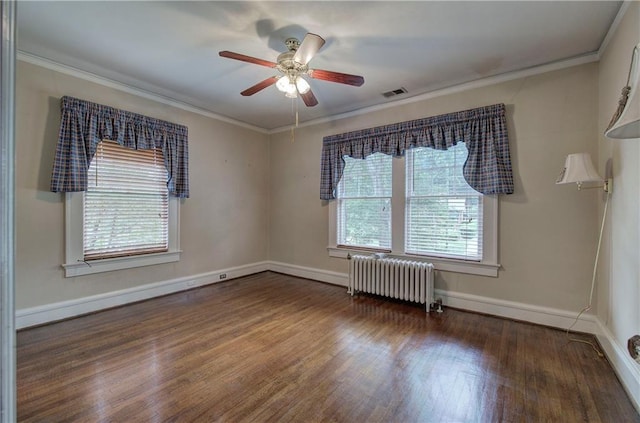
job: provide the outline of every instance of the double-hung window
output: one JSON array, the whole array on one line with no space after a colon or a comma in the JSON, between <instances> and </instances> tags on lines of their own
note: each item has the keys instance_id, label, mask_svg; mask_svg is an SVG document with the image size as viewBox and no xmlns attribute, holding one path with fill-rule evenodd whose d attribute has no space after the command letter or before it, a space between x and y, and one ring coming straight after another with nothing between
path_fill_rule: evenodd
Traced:
<instances>
[{"instance_id":1,"label":"double-hung window","mask_svg":"<svg viewBox=\"0 0 640 423\"><path fill-rule=\"evenodd\" d=\"M179 260L178 241L178 200L169 196L167 185L168 177L162 150L158 148L154 149L136 150L121 146L114 142L105 140L100 142L89 166L87 192L67 193L67 254L66 275L71 276L174 261Z\"/></svg>"},{"instance_id":2,"label":"double-hung window","mask_svg":"<svg viewBox=\"0 0 640 423\"><path fill-rule=\"evenodd\" d=\"M59 134L51 177L50 191L65 193L65 262L62 266L66 277L172 262L180 260L179 237L179 198L189 198L188 161L188 130L185 126L67 96L61 98L61 117Z\"/></svg>"},{"instance_id":3,"label":"double-hung window","mask_svg":"<svg viewBox=\"0 0 640 423\"><path fill-rule=\"evenodd\" d=\"M329 252L332 256L345 257L346 251L363 249L426 260L435 264L437 269L497 277L497 196L482 194L472 189L462 175L468 153L464 142L444 150L420 147L406 150L404 158L395 158L378 152L363 159L356 159L345 156L344 172L336 191L336 200L331 207Z\"/></svg>"},{"instance_id":4,"label":"double-hung window","mask_svg":"<svg viewBox=\"0 0 640 423\"><path fill-rule=\"evenodd\" d=\"M392 171L392 157L381 153L375 153L364 159L355 159L345 155L345 170L337 190L337 241L338 245L360 248L369 248L391 251L391 223Z\"/></svg>"},{"instance_id":5,"label":"double-hung window","mask_svg":"<svg viewBox=\"0 0 640 423\"><path fill-rule=\"evenodd\" d=\"M405 257L433 263L436 269L496 277L498 273L498 195L514 193L514 187L509 148L505 104L496 104L487 106L327 136L323 138L320 186L320 199L329 201L329 256L347 258L352 250L364 249L374 252L386 251L395 257ZM358 185L391 187L391 192L379 193L372 189L367 191L368 198L385 199L384 207L369 201L365 208L362 194L352 195L349 187ZM383 153L393 156L385 159L390 163L391 179L382 171L369 172L362 176L361 170ZM369 224L374 215L379 216L378 222L390 222L388 232L379 231L382 226ZM345 156L357 157L368 154L358 167L350 164L354 162ZM361 202L350 211L351 203L357 200Z\"/></svg>"},{"instance_id":6,"label":"double-hung window","mask_svg":"<svg viewBox=\"0 0 640 423\"><path fill-rule=\"evenodd\" d=\"M88 187L84 197L83 218L83 250L84 260L98 259L138 255L168 251L168 225L169 221L168 190L166 184L167 174L161 149L135 150L123 147L112 141L101 141L88 169Z\"/></svg>"},{"instance_id":7,"label":"double-hung window","mask_svg":"<svg viewBox=\"0 0 640 423\"><path fill-rule=\"evenodd\" d=\"M467 158L467 150L463 142L446 150L438 150L427 148L417 148L408 150L405 158L406 170L405 253L442 257L475 260L482 260L483 256L482 244L483 218L483 195L471 188L463 177L462 168Z\"/></svg>"}]
</instances>

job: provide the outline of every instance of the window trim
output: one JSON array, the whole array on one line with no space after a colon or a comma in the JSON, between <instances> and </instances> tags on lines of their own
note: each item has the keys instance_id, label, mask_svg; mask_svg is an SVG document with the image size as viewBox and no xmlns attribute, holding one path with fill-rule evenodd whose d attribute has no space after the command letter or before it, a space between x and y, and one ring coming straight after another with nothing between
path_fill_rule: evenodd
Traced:
<instances>
[{"instance_id":1,"label":"window trim","mask_svg":"<svg viewBox=\"0 0 640 423\"><path fill-rule=\"evenodd\" d=\"M335 201L336 205L336 210L338 210L338 205L346 200L361 199L388 200L391 211L389 215L389 222L390 226L389 235L389 246L376 246L356 245L344 243L339 245L346 248L351 248L356 250L361 249L371 249L388 252L392 250L393 236L393 196L392 194L394 189L393 184L393 179L395 162L392 157L383 153L374 153L366 158L367 159L379 154L385 161L389 160L390 169L391 187L388 196L384 196L382 192L376 192L376 195L372 196L352 196L341 197L339 192L342 186L342 179L338 184L336 190L336 197ZM336 238L339 238L338 233L339 226L338 223L340 220L336 211ZM374 169L380 174L387 166L383 163L379 163L381 168ZM362 159L352 159L355 161L362 163ZM345 169L350 166L345 162ZM341 240L336 239L336 243Z\"/></svg>"},{"instance_id":2,"label":"window trim","mask_svg":"<svg viewBox=\"0 0 640 423\"><path fill-rule=\"evenodd\" d=\"M131 268L179 261L181 253L179 242L179 198L169 195L169 206L168 251L166 252L84 261L83 244L83 212L84 192L66 192L65 197L65 262L62 266L65 272L65 277L71 277Z\"/></svg>"},{"instance_id":3,"label":"window trim","mask_svg":"<svg viewBox=\"0 0 640 423\"><path fill-rule=\"evenodd\" d=\"M459 199L466 196L479 199L480 207L480 219L484 223L484 209L485 203L483 194L475 190L467 183L467 192L462 192L450 193L443 195L432 195L426 194L410 193L411 187L406 185L411 182L416 183L415 160L411 164L410 157L415 159L415 156L421 152L438 155L444 153L448 155L447 159L452 159L447 164L447 169L455 169L456 164L462 162L458 158L463 159L457 156L460 152L460 147L464 147L465 154L464 161L468 158L468 153L467 146L463 141L446 150L438 150L424 147L411 149L407 149L403 159L405 184L403 192L405 201L404 206L404 212L405 214L403 224L404 240L403 250L406 254L411 255L434 257L466 261L481 261L484 256L484 234L480 240L479 257L466 256L450 252L438 254L435 251L430 253L425 251L408 251L407 239L409 216L410 215L409 204L411 200L418 201L421 199L441 199L445 198L449 199L454 198ZM464 163L460 168L460 176L462 176ZM481 229L484 230L484 224ZM433 168L429 171L433 172Z\"/></svg>"},{"instance_id":4,"label":"window trim","mask_svg":"<svg viewBox=\"0 0 640 423\"><path fill-rule=\"evenodd\" d=\"M356 254L384 252L393 257L433 263L436 270L484 276L497 277L500 266L498 259L499 223L498 217L499 211L499 195L483 195L483 259L478 261L409 254L404 252L405 197L405 157L399 157L393 159L392 190L392 251L369 248L353 248L337 245L337 200L329 201L328 209L329 219L329 231L327 251L330 257L347 258L349 254Z\"/></svg>"}]
</instances>

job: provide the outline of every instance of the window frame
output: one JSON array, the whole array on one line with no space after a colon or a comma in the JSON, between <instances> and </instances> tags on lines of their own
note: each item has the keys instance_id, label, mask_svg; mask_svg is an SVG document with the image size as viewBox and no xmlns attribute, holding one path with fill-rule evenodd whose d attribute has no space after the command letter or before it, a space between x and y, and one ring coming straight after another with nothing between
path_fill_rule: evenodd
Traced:
<instances>
[{"instance_id":1,"label":"window frame","mask_svg":"<svg viewBox=\"0 0 640 423\"><path fill-rule=\"evenodd\" d=\"M485 226L479 227L478 248L474 249L479 253L474 256L461 254L457 254L453 251L443 251L439 253L418 250L417 245L414 250L409 248L410 239L418 240L418 237L410 237L409 225L412 212L417 212L420 208L411 209L410 205L412 201L420 202L422 200L440 201L446 199L448 205L451 200L460 201L470 198L477 199L478 205L478 217L477 221L484 222L484 207L483 194L475 190L465 181L460 190L455 188L452 193L450 184L446 194L442 194L431 192L412 192L411 183L415 189L421 182L415 167L416 161L420 158L415 155L424 152L433 159L442 154L449 153L446 158L451 161L445 164L440 162L440 166L435 168L436 172L446 169L447 173L454 170L457 177L463 177L462 167L468 156L468 152L465 144L461 142L447 150L439 150L423 147L408 149L405 153L404 159L405 165L405 191L404 250L407 254L412 255L446 258L469 261L481 261L484 255L482 230ZM442 241L441 237L433 236L426 239L421 239L421 241L433 240ZM460 147L464 148L464 157L460 157ZM434 168L432 167L429 172L429 176L433 175ZM418 228L419 224L413 227ZM433 186L436 184L428 184Z\"/></svg>"},{"instance_id":2,"label":"window frame","mask_svg":"<svg viewBox=\"0 0 640 423\"><path fill-rule=\"evenodd\" d=\"M499 220L498 222L499 202L498 195L483 195L483 249L482 260L478 261L430 256L426 255L409 254L404 251L405 239L404 227L405 221L405 188L406 178L405 174L406 164L405 157L393 157L392 182L392 251L388 254L389 256L433 263L436 270L484 276L497 277L500 266L498 260ZM382 250L367 248L351 248L337 245L337 200L329 201L328 209L329 219L328 253L330 257L348 258L349 254L386 252Z\"/></svg>"},{"instance_id":3,"label":"window frame","mask_svg":"<svg viewBox=\"0 0 640 423\"><path fill-rule=\"evenodd\" d=\"M66 192L65 197L65 262L62 266L66 277L71 277L111 271L179 261L181 253L179 241L179 216L180 202L179 198L169 195L168 200L168 248L167 252L150 253L126 256L88 260L84 260L83 227L84 214L83 212L85 192Z\"/></svg>"},{"instance_id":4,"label":"window frame","mask_svg":"<svg viewBox=\"0 0 640 423\"><path fill-rule=\"evenodd\" d=\"M351 196L341 197L339 192L342 185L343 179L338 184L335 201L337 209L336 216L336 241L338 246L346 248L359 249L367 250L368 249L384 252L390 252L391 248L393 228L392 226L393 206L392 202L393 200L392 195L393 187L391 187L391 191L389 196L377 195L379 196ZM378 247L362 245L357 245L342 243L338 234L342 228L340 226L340 221L342 220L338 215L341 209L340 204L344 204L350 200L358 200L361 199L366 199L377 200L384 199L389 201L389 207L391 211L389 214L389 246L378 246ZM391 167L391 183L393 183L393 160L390 161ZM367 157L368 158L373 156L376 154L384 154L382 153L375 153ZM384 169L376 169L379 173ZM391 158L389 155L383 155L389 158ZM343 207L342 211L344 214L345 210ZM355 160L362 160L360 159L352 159Z\"/></svg>"}]
</instances>

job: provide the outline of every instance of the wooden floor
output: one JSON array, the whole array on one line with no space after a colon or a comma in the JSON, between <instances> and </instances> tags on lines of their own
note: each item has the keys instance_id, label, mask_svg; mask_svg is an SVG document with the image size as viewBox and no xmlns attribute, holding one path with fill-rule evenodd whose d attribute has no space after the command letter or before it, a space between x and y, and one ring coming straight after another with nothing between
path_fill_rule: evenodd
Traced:
<instances>
[{"instance_id":1,"label":"wooden floor","mask_svg":"<svg viewBox=\"0 0 640 423\"><path fill-rule=\"evenodd\" d=\"M422 307L368 297L351 298L343 288L267 272L17 333L18 420L25 422L261 422L273 421L334 422L640 422L639 417L606 360L597 357L589 345L568 342L565 332L446 308L445 313L426 315Z\"/></svg>"}]
</instances>

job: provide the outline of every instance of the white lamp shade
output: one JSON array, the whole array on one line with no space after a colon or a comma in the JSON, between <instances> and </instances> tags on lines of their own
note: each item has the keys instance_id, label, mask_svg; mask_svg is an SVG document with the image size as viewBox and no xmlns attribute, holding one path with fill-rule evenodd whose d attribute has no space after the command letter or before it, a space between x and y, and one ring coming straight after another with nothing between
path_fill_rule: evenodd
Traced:
<instances>
[{"instance_id":1,"label":"white lamp shade","mask_svg":"<svg viewBox=\"0 0 640 423\"><path fill-rule=\"evenodd\" d=\"M576 153L567 155L564 167L555 184L579 183L586 182L602 182L603 178L598 173L593 164L591 157L589 153Z\"/></svg>"},{"instance_id":2,"label":"white lamp shade","mask_svg":"<svg viewBox=\"0 0 640 423\"><path fill-rule=\"evenodd\" d=\"M299 75L296 79L296 85L297 89L300 94L305 94L310 90L310 86L308 82L300 76Z\"/></svg>"},{"instance_id":3,"label":"white lamp shade","mask_svg":"<svg viewBox=\"0 0 640 423\"><path fill-rule=\"evenodd\" d=\"M634 48L629 79L630 90L629 95L623 110L620 116L613 125L604 133L608 138L619 139L629 139L640 138L640 43Z\"/></svg>"},{"instance_id":4,"label":"white lamp shade","mask_svg":"<svg viewBox=\"0 0 640 423\"><path fill-rule=\"evenodd\" d=\"M281 91L284 92L287 97L292 96L292 98L296 98L296 86L293 84L288 76L284 75L284 76L280 77L276 83L276 87Z\"/></svg>"},{"instance_id":5,"label":"white lamp shade","mask_svg":"<svg viewBox=\"0 0 640 423\"><path fill-rule=\"evenodd\" d=\"M289 78L285 75L281 77L280 77L276 83L276 86L279 91L283 92L287 92L288 88L290 84Z\"/></svg>"}]
</instances>

